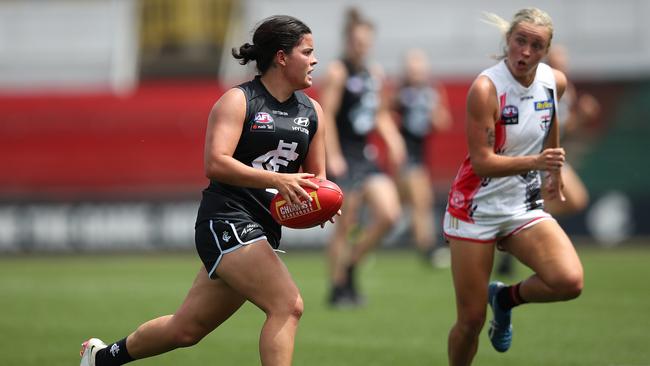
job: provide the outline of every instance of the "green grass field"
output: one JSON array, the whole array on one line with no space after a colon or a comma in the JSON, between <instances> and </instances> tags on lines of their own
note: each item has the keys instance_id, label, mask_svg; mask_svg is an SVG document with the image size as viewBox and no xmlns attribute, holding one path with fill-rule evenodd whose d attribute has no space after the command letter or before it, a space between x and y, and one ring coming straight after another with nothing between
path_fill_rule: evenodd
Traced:
<instances>
[{"instance_id":1,"label":"green grass field","mask_svg":"<svg viewBox=\"0 0 650 366\"><path fill-rule=\"evenodd\" d=\"M111 342L122 337L143 321L172 312L181 301L199 266L198 258L193 253L57 256L13 256L0 258L0 366L78 365L79 344L92 335ZM427 268L412 251L381 251L369 258L360 273L362 286L370 301L363 309L340 311L328 310L324 301L326 292L325 265L322 253L293 251L282 256L300 287L306 304L298 335L294 360L294 365L446 365L447 334L455 316L453 292L449 270ZM586 271L586 285L582 296L573 302L526 306L516 309L514 316L515 336L512 349L503 355L492 350L484 330L475 365L569 365L650 366L650 285L650 246L609 249L579 247ZM258 334L265 315L252 305L246 304L235 316L195 347L180 350L136 363L142 365L259 365L257 349ZM527 270L519 266L517 279L527 274Z\"/></svg>"}]
</instances>

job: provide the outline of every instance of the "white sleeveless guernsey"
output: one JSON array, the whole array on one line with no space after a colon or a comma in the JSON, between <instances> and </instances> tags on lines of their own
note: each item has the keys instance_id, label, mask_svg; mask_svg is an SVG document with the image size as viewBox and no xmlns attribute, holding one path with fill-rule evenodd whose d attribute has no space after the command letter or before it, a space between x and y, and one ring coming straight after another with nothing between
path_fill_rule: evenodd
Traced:
<instances>
[{"instance_id":1,"label":"white sleeveless guernsey","mask_svg":"<svg viewBox=\"0 0 650 366\"><path fill-rule=\"evenodd\" d=\"M537 68L535 79L529 87L525 87L515 80L506 65L505 60L480 73L491 80L496 89L500 119L495 124L495 153L505 156L522 156L540 153L551 126L551 122L556 111L557 99L556 85L553 71L548 65L540 63ZM526 174L495 178L482 178L475 174L468 155L459 170L450 190L448 201L447 210L451 215L463 221L487 224L502 222L510 217L543 207L543 201L541 197L541 177L539 171L531 171Z\"/></svg>"}]
</instances>

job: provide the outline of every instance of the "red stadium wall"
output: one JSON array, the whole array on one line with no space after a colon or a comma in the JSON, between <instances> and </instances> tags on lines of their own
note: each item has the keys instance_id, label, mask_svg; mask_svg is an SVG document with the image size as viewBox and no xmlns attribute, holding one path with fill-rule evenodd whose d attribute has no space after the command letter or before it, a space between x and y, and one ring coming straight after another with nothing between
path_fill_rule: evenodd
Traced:
<instances>
[{"instance_id":1,"label":"red stadium wall","mask_svg":"<svg viewBox=\"0 0 650 366\"><path fill-rule=\"evenodd\" d=\"M203 143L206 120L212 105L225 90L222 86L210 81L146 82L129 96L99 95L52 95L0 96L0 196L4 199L54 199L156 197L197 195L207 182L203 174ZM464 105L467 82L446 83L455 124L451 131L433 137L429 146L430 163L436 181L444 183L450 181L466 151L463 134Z\"/></svg>"},{"instance_id":2,"label":"red stadium wall","mask_svg":"<svg viewBox=\"0 0 650 366\"><path fill-rule=\"evenodd\" d=\"M81 196L145 194L180 193L199 188L206 184L202 166L203 136L208 114L213 103L224 90L214 82L156 82L143 84L133 95L122 97L110 95L52 95L0 97L0 113L2 121L0 125L0 191L3 196L25 198Z\"/></svg>"}]
</instances>

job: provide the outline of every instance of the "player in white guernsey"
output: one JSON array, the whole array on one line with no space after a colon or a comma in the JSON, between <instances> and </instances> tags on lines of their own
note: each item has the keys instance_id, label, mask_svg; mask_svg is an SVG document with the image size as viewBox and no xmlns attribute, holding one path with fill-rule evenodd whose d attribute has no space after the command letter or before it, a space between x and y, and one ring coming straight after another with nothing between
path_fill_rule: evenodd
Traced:
<instances>
[{"instance_id":1,"label":"player in white guernsey","mask_svg":"<svg viewBox=\"0 0 650 366\"><path fill-rule=\"evenodd\" d=\"M496 351L504 352L509 349L512 339L511 312L513 307L529 302L547 302L568 300L579 296L583 285L583 269L570 240L555 220L543 210L542 189L546 189L547 199L563 199L561 173L564 160L564 150L560 148L556 106L565 89L566 81L564 74L540 62L547 53L550 46L553 32L552 22L547 13L535 8L525 8L516 13L512 21L508 22L493 14L486 14L486 19L500 28L505 35L506 47L500 62L479 75L470 88L467 100L467 134L469 155L461 167L451 188L443 228L450 245L452 260L452 271L457 303L457 320L450 332L448 349L450 365L470 365L478 348L478 338L486 317L486 302L491 306L494 317L487 332ZM496 246L507 251L534 271L532 276L512 286L506 286L499 282L489 283ZM545 175L543 188L541 174Z\"/></svg>"},{"instance_id":2,"label":"player in white guernsey","mask_svg":"<svg viewBox=\"0 0 650 366\"><path fill-rule=\"evenodd\" d=\"M586 93L578 94L573 84L568 79L566 88L562 98L559 102L557 108L561 142L574 137L578 137L581 130L589 123L596 119L600 111L600 105L598 101L593 95ZM588 206L589 196L586 186L571 165L567 163L562 167L563 193L566 200L548 200L544 202L544 210L555 217L570 215L580 212ZM566 74L568 63L568 50L562 45L554 44L546 58L548 65ZM512 256L503 253L498 260L497 271L500 275L513 275L515 269Z\"/></svg>"}]
</instances>

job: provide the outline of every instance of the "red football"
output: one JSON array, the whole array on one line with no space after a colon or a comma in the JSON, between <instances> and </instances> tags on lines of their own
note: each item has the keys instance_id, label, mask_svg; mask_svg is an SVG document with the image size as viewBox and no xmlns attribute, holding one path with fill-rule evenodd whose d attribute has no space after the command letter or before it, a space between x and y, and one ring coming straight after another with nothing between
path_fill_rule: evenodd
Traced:
<instances>
[{"instance_id":1,"label":"red football","mask_svg":"<svg viewBox=\"0 0 650 366\"><path fill-rule=\"evenodd\" d=\"M343 202L343 194L340 188L334 183L329 180L314 178L309 179L320 186L316 190L309 187L303 187L312 198L311 202L304 200L299 204L288 204L280 193L276 194L272 200L270 206L270 211L274 219L280 224L287 227L298 229L314 227L327 221L334 216L341 207Z\"/></svg>"}]
</instances>

